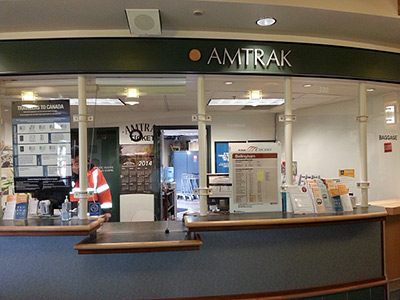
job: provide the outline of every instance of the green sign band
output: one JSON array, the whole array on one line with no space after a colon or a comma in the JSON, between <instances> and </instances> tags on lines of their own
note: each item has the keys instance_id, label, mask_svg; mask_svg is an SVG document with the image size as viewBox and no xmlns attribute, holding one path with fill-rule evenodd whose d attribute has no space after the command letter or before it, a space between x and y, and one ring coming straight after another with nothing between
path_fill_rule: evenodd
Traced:
<instances>
[{"instance_id":1,"label":"green sign band","mask_svg":"<svg viewBox=\"0 0 400 300\"><path fill-rule=\"evenodd\" d=\"M175 73L244 74L331 77L382 81L400 83L400 54L363 49L309 44L224 40L196 39L150 38L75 38L69 39L22 40L0 41L0 75L53 74L133 73Z\"/></svg>"}]
</instances>

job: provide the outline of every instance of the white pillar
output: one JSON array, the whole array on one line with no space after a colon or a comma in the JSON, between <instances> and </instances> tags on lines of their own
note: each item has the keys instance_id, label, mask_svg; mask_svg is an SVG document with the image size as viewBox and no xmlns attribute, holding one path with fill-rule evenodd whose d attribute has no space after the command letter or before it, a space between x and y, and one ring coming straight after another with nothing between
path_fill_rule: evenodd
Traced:
<instances>
[{"instance_id":1,"label":"white pillar","mask_svg":"<svg viewBox=\"0 0 400 300\"><path fill-rule=\"evenodd\" d=\"M284 84L285 88L285 105L284 109L285 119L285 162L286 166L285 169L286 185L293 185L293 172L292 168L293 160L293 141L292 134L293 120L292 115L293 117L292 100L292 78L285 78Z\"/></svg>"},{"instance_id":2,"label":"white pillar","mask_svg":"<svg viewBox=\"0 0 400 300\"><path fill-rule=\"evenodd\" d=\"M360 183L359 183L361 190L361 207L368 207L368 189L369 185L368 180L367 155L367 122L368 118L367 113L367 106L366 87L365 83L359 83L359 115L358 119L359 123L359 132L360 140L359 138L360 156Z\"/></svg>"},{"instance_id":3,"label":"white pillar","mask_svg":"<svg viewBox=\"0 0 400 300\"><path fill-rule=\"evenodd\" d=\"M205 85L204 76L199 76L197 80L197 92L198 114L198 121L199 161L199 183L200 205L200 215L203 216L207 215L208 208L206 191L207 189L207 150L206 127L205 114L206 110L205 93Z\"/></svg>"},{"instance_id":4,"label":"white pillar","mask_svg":"<svg viewBox=\"0 0 400 300\"><path fill-rule=\"evenodd\" d=\"M79 219L87 219L88 203L88 197L87 190L88 184L87 171L87 159L88 155L87 146L87 115L86 92L86 78L83 76L78 76L78 91L79 105L78 109L79 123L79 193L79 211L78 215Z\"/></svg>"}]
</instances>

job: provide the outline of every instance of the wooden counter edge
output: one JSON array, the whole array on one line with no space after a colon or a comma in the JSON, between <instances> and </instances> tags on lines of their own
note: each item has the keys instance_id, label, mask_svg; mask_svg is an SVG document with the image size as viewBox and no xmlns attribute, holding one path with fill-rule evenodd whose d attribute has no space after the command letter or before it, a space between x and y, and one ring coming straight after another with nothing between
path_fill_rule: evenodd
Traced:
<instances>
[{"instance_id":1,"label":"wooden counter edge","mask_svg":"<svg viewBox=\"0 0 400 300\"><path fill-rule=\"evenodd\" d=\"M385 208L389 216L390 215L400 215L400 199L386 199L388 200L383 200L375 201L371 202L371 205L377 206Z\"/></svg>"},{"instance_id":2,"label":"wooden counter edge","mask_svg":"<svg viewBox=\"0 0 400 300\"><path fill-rule=\"evenodd\" d=\"M378 277L369 279L322 286L301 289L293 290L269 292L249 294L222 295L216 296L191 297L183 298L169 298L168 300L224 300L228 299L235 300L291 300L313 297L318 297L320 298L328 295L346 292L350 292L356 290L376 287L377 286L386 286L387 282L384 277ZM167 300L162 297L157 299L148 299L151 300Z\"/></svg>"},{"instance_id":3,"label":"wooden counter edge","mask_svg":"<svg viewBox=\"0 0 400 300\"><path fill-rule=\"evenodd\" d=\"M0 226L0 236L17 236L21 235L28 236L34 236L49 235L53 236L74 235L89 235L92 231L97 230L104 221L104 218L99 218L86 225L79 225L61 226L57 225L49 226Z\"/></svg>"},{"instance_id":4,"label":"wooden counter edge","mask_svg":"<svg viewBox=\"0 0 400 300\"><path fill-rule=\"evenodd\" d=\"M189 230L195 228L203 228L218 227L222 228L227 227L250 227L269 226L290 225L294 226L299 225L321 223L327 223L342 222L355 221L375 219L381 219L386 218L388 212L375 212L375 213L348 215L322 216L318 216L299 218L266 219L244 220L234 220L212 221L198 221L192 222L188 221L187 215L185 218L185 225Z\"/></svg>"},{"instance_id":5,"label":"wooden counter edge","mask_svg":"<svg viewBox=\"0 0 400 300\"><path fill-rule=\"evenodd\" d=\"M191 240L158 241L142 242L130 242L108 243L88 243L90 237L85 239L76 245L74 246L74 250L77 250L79 254L94 254L99 253L103 254L110 253L118 253L141 252L159 252L168 251L191 250L198 250L201 245L203 244L199 235L195 233L195 239Z\"/></svg>"}]
</instances>

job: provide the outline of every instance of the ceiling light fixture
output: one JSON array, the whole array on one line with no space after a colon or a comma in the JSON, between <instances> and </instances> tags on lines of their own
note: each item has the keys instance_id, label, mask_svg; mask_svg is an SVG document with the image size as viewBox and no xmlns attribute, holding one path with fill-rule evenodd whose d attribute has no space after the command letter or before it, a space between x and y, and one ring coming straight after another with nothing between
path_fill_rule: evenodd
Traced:
<instances>
[{"instance_id":1,"label":"ceiling light fixture","mask_svg":"<svg viewBox=\"0 0 400 300\"><path fill-rule=\"evenodd\" d=\"M304 84L303 86L304 88L308 88L312 86L312 84Z\"/></svg>"},{"instance_id":2,"label":"ceiling light fixture","mask_svg":"<svg viewBox=\"0 0 400 300\"><path fill-rule=\"evenodd\" d=\"M124 103L130 105L134 105L139 104L138 97L139 99L139 90L135 88L128 88L127 91L127 95L125 99Z\"/></svg>"},{"instance_id":3,"label":"ceiling light fixture","mask_svg":"<svg viewBox=\"0 0 400 300\"><path fill-rule=\"evenodd\" d=\"M262 99L262 91L260 90L253 90L249 91L249 98L252 100L258 100Z\"/></svg>"},{"instance_id":4,"label":"ceiling light fixture","mask_svg":"<svg viewBox=\"0 0 400 300\"><path fill-rule=\"evenodd\" d=\"M135 88L128 88L127 91L127 98L139 98L139 90Z\"/></svg>"},{"instance_id":5,"label":"ceiling light fixture","mask_svg":"<svg viewBox=\"0 0 400 300\"><path fill-rule=\"evenodd\" d=\"M375 88L367 88L366 91L369 92L374 92L375 90Z\"/></svg>"},{"instance_id":6,"label":"ceiling light fixture","mask_svg":"<svg viewBox=\"0 0 400 300\"><path fill-rule=\"evenodd\" d=\"M276 19L271 17L263 17L265 18L261 18L256 21L256 24L263 27L270 26L276 23Z\"/></svg>"},{"instance_id":7,"label":"ceiling light fixture","mask_svg":"<svg viewBox=\"0 0 400 300\"><path fill-rule=\"evenodd\" d=\"M225 81L224 84L227 85L231 85L235 82L231 81Z\"/></svg>"},{"instance_id":8,"label":"ceiling light fixture","mask_svg":"<svg viewBox=\"0 0 400 300\"><path fill-rule=\"evenodd\" d=\"M245 106L249 105L256 106L265 106L278 105L282 105L285 101L284 99L276 98L266 98L258 100L256 104L255 104L253 100L249 99L242 99L234 98L224 99L218 98L220 99L212 99L208 102L208 106Z\"/></svg>"},{"instance_id":9,"label":"ceiling light fixture","mask_svg":"<svg viewBox=\"0 0 400 300\"><path fill-rule=\"evenodd\" d=\"M128 105L135 105L139 104L139 101L129 100L125 100L124 103Z\"/></svg>"},{"instance_id":10,"label":"ceiling light fixture","mask_svg":"<svg viewBox=\"0 0 400 300\"><path fill-rule=\"evenodd\" d=\"M31 91L22 91L21 93L21 97L22 101L32 101L36 100L37 96L36 97L35 92Z\"/></svg>"},{"instance_id":11,"label":"ceiling light fixture","mask_svg":"<svg viewBox=\"0 0 400 300\"><path fill-rule=\"evenodd\" d=\"M87 105L107 106L120 106L125 104L120 100L121 99L116 98L87 98L86 101ZM78 105L79 100L76 98L71 98L70 101L70 105ZM53 98L49 100L61 100L59 99L53 99Z\"/></svg>"},{"instance_id":12,"label":"ceiling light fixture","mask_svg":"<svg viewBox=\"0 0 400 300\"><path fill-rule=\"evenodd\" d=\"M385 107L386 123L387 124L394 124L396 123L395 114L395 106L393 105L389 105Z\"/></svg>"},{"instance_id":13,"label":"ceiling light fixture","mask_svg":"<svg viewBox=\"0 0 400 300\"><path fill-rule=\"evenodd\" d=\"M204 15L204 11L199 9L195 10L193 12L194 17L195 16L203 16Z\"/></svg>"},{"instance_id":14,"label":"ceiling light fixture","mask_svg":"<svg viewBox=\"0 0 400 300\"><path fill-rule=\"evenodd\" d=\"M100 86L157 86L186 86L186 79L177 77L154 77L132 78L115 77L111 78L96 78L95 83Z\"/></svg>"}]
</instances>

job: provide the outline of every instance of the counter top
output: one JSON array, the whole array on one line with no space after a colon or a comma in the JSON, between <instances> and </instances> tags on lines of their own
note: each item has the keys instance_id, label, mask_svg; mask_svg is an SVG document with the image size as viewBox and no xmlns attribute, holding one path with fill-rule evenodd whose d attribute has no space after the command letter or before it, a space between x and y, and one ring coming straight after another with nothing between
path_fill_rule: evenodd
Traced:
<instances>
[{"instance_id":1,"label":"counter top","mask_svg":"<svg viewBox=\"0 0 400 300\"><path fill-rule=\"evenodd\" d=\"M58 217L43 218L39 217L34 217L23 220L4 220L0 219L0 236L53 236L76 235L88 235L99 228L104 221L102 217L94 219L83 220L75 219L68 221L63 221Z\"/></svg>"},{"instance_id":2,"label":"counter top","mask_svg":"<svg viewBox=\"0 0 400 300\"><path fill-rule=\"evenodd\" d=\"M337 223L345 223L360 222L382 220L386 218L387 213L384 208L376 206L370 206L367 208L358 207L351 212L347 212L331 214L311 214L297 215L292 213L282 212L254 213L219 214L203 216L185 216L185 224L189 231L193 232L202 231L244 230L253 229L263 229L281 227L310 226L336 224Z\"/></svg>"},{"instance_id":3,"label":"counter top","mask_svg":"<svg viewBox=\"0 0 400 300\"><path fill-rule=\"evenodd\" d=\"M373 205L383 207L386 209L388 215L400 215L400 199L389 199L385 200L375 201L371 203Z\"/></svg>"},{"instance_id":4,"label":"counter top","mask_svg":"<svg viewBox=\"0 0 400 300\"><path fill-rule=\"evenodd\" d=\"M199 235L193 233L187 232L181 221L158 221L156 222L133 222L111 223L105 223L97 233L97 235L89 237L78 244L74 248L80 254L93 254L116 253L149 252L178 251L198 250L200 245L202 245ZM168 227L169 233L165 231Z\"/></svg>"}]
</instances>

